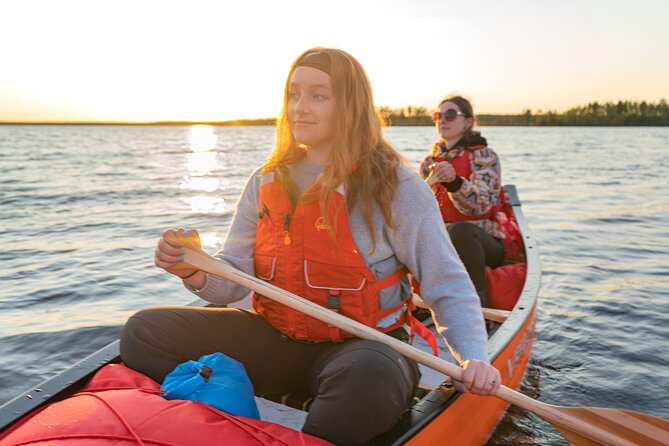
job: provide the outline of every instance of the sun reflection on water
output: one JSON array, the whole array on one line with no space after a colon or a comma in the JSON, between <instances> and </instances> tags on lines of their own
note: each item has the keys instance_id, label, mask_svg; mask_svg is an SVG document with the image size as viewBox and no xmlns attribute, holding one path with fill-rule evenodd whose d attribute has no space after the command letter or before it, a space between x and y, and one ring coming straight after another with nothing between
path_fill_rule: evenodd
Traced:
<instances>
[{"instance_id":1,"label":"sun reflection on water","mask_svg":"<svg viewBox=\"0 0 669 446\"><path fill-rule=\"evenodd\" d=\"M198 152L187 155L187 165L190 175L195 176L203 176L211 173L220 168L218 161L218 154L215 152Z\"/></svg>"},{"instance_id":2,"label":"sun reflection on water","mask_svg":"<svg viewBox=\"0 0 669 446\"><path fill-rule=\"evenodd\" d=\"M180 185L180 189L188 189L209 192L213 192L219 188L221 184L220 180L215 178L193 177L185 177L183 181Z\"/></svg>"},{"instance_id":3,"label":"sun reflection on water","mask_svg":"<svg viewBox=\"0 0 669 446\"><path fill-rule=\"evenodd\" d=\"M218 138L212 126L206 125L194 125L189 128L188 142L192 153L186 154L186 166L188 173L180 184L180 189L191 190L212 194L224 188L226 181L210 176L215 172L219 171L223 168L219 163L219 153L215 150ZM225 213L225 203L224 199L213 195L200 194L183 199L190 207L192 212L203 213Z\"/></svg>"},{"instance_id":4,"label":"sun reflection on water","mask_svg":"<svg viewBox=\"0 0 669 446\"><path fill-rule=\"evenodd\" d=\"M209 125L192 125L190 128L189 138L190 148L195 152L207 152L213 150L216 146L218 137L213 131L213 127Z\"/></svg>"},{"instance_id":5,"label":"sun reflection on water","mask_svg":"<svg viewBox=\"0 0 669 446\"><path fill-rule=\"evenodd\" d=\"M210 233L204 233L200 235L201 243L203 247L217 247L221 245L223 241L223 239L217 235L214 231Z\"/></svg>"},{"instance_id":6,"label":"sun reflection on water","mask_svg":"<svg viewBox=\"0 0 669 446\"><path fill-rule=\"evenodd\" d=\"M191 176L201 177L210 173L220 168L218 160L218 154L215 150L218 138L214 131L213 127L208 125L192 125L189 130L189 146L193 153L187 154L187 168Z\"/></svg>"},{"instance_id":7,"label":"sun reflection on water","mask_svg":"<svg viewBox=\"0 0 669 446\"><path fill-rule=\"evenodd\" d=\"M192 211L198 213L210 213L221 214L226 210L224 198L200 195L186 198L185 202L190 205Z\"/></svg>"}]
</instances>

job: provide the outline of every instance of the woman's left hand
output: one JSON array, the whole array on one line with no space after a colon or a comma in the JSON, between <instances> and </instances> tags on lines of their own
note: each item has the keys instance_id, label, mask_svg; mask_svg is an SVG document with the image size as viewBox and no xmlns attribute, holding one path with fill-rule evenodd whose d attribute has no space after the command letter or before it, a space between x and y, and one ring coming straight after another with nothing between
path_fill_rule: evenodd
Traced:
<instances>
[{"instance_id":1,"label":"woman's left hand","mask_svg":"<svg viewBox=\"0 0 669 446\"><path fill-rule=\"evenodd\" d=\"M456 176L456 172L452 165L448 162L438 162L435 167L433 174L437 176L438 180L441 182L445 182L449 183L454 181Z\"/></svg>"},{"instance_id":2,"label":"woman's left hand","mask_svg":"<svg viewBox=\"0 0 669 446\"><path fill-rule=\"evenodd\" d=\"M463 382L456 381L456 383L464 386L469 391L474 394L482 395L482 396L495 394L501 384L501 376L498 370L490 364L486 362L478 360L467 360L462 363L463 375Z\"/></svg>"}]
</instances>

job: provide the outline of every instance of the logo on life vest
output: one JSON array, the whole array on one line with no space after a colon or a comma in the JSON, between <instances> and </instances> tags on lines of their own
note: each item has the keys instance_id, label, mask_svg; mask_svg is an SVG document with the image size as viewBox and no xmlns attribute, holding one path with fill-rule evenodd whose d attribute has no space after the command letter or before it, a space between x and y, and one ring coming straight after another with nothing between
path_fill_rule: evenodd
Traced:
<instances>
[{"instance_id":1,"label":"logo on life vest","mask_svg":"<svg viewBox=\"0 0 669 446\"><path fill-rule=\"evenodd\" d=\"M315 227L318 231L323 230L329 230L330 226L326 223L324 218L325 217L321 216L315 221Z\"/></svg>"}]
</instances>

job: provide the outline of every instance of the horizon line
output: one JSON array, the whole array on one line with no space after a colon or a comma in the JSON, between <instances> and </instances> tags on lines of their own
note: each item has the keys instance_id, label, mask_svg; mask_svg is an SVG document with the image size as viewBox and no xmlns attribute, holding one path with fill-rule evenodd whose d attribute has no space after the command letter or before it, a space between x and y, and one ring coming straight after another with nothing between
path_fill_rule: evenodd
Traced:
<instances>
[{"instance_id":1,"label":"horizon line","mask_svg":"<svg viewBox=\"0 0 669 446\"><path fill-rule=\"evenodd\" d=\"M276 122L277 117L266 117L264 118L240 118L224 120L170 120L148 121L126 121L104 120L14 120L0 121L0 125L195 125L199 124L206 125L242 125L246 124L255 125L267 125ZM489 113L476 113L476 117L495 117L518 116L525 115L528 111L534 115L539 115L553 113L560 114L565 112L558 112L557 109L531 109L527 108L517 112ZM640 100L621 99L615 100L600 101L602 106L611 103L615 104L621 102L641 103L646 102L655 105L655 101ZM409 105L404 107L394 108L380 105L379 110L386 108L394 111L412 108L427 108L421 106ZM662 98L657 101L657 105L666 104L666 99ZM580 103L566 110L568 111L574 108L585 107ZM586 105L600 103L598 100L583 103Z\"/></svg>"},{"instance_id":2,"label":"horizon line","mask_svg":"<svg viewBox=\"0 0 669 446\"><path fill-rule=\"evenodd\" d=\"M53 121L49 120L35 121L0 121L0 125L199 125L239 125L245 123L272 123L276 121L276 118L251 118L247 119L238 119L218 121L198 120L173 120L151 121L82 121L75 120L67 121Z\"/></svg>"}]
</instances>

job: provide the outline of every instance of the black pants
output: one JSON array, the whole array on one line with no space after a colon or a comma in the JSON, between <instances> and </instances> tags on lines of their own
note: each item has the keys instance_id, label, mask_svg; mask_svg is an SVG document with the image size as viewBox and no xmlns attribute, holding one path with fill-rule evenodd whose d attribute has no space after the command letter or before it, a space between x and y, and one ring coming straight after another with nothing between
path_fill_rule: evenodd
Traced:
<instances>
[{"instance_id":1,"label":"black pants","mask_svg":"<svg viewBox=\"0 0 669 446\"><path fill-rule=\"evenodd\" d=\"M448 230L451 240L471 279L481 300L482 307L488 307L487 288L485 277L485 267L488 266L494 268L501 265L504 260L504 245L502 240L493 237L477 225L467 222L457 222L448 226Z\"/></svg>"},{"instance_id":2,"label":"black pants","mask_svg":"<svg viewBox=\"0 0 669 446\"><path fill-rule=\"evenodd\" d=\"M121 357L125 364L159 382L180 363L216 352L220 352L243 363L257 394L297 392L310 394L314 397L303 431L341 445L357 444L366 441L391 428L410 404L419 375L417 366L386 345L376 341L354 339L339 343L306 343L292 340L275 329L254 312L229 308L159 307L140 311L131 317L125 325L121 340Z\"/></svg>"}]
</instances>

